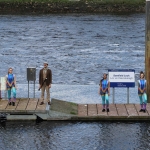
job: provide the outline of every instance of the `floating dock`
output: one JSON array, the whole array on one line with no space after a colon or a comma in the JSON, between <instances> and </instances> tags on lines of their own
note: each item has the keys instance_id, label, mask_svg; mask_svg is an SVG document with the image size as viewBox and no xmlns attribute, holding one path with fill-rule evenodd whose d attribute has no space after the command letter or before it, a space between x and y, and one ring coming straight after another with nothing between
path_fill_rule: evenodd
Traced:
<instances>
[{"instance_id":1,"label":"floating dock","mask_svg":"<svg viewBox=\"0 0 150 150\"><path fill-rule=\"evenodd\" d=\"M17 100L16 98L15 106L10 105L8 104L8 100L0 100L0 113L6 113L7 115L7 119L10 120L35 120L37 118L38 114L46 114L47 112L46 108L46 104L40 105L40 102L42 102L38 99L18 98Z\"/></svg>"},{"instance_id":2,"label":"floating dock","mask_svg":"<svg viewBox=\"0 0 150 150\"><path fill-rule=\"evenodd\" d=\"M110 112L102 112L102 105L100 104L79 104L78 107L78 118L81 120L100 120L117 121L135 121L150 120L150 104L147 105L147 109L146 113L140 112L138 111L142 108L140 108L140 104L110 104L109 108L110 110Z\"/></svg>"},{"instance_id":3,"label":"floating dock","mask_svg":"<svg viewBox=\"0 0 150 150\"><path fill-rule=\"evenodd\" d=\"M7 114L7 120L36 120L38 116L39 117L44 120L67 120L88 121L99 121L97 120L104 121L145 121L150 120L150 104L147 104L147 109L146 113L140 112L139 113L140 108L140 104L110 104L110 112L102 112L102 105L100 104L78 104L61 100L53 99L52 98L50 107L47 103L40 105L40 99L38 99L18 98L16 101L15 106L9 105L7 100L0 100L0 113L4 113Z\"/></svg>"}]
</instances>

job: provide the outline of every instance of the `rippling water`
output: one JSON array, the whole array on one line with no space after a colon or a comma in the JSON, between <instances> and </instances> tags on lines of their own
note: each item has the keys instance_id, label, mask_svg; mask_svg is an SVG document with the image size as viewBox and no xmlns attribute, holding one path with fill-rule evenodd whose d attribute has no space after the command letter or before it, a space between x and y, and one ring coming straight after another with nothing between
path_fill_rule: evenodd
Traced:
<instances>
[{"instance_id":1,"label":"rippling water","mask_svg":"<svg viewBox=\"0 0 150 150\"><path fill-rule=\"evenodd\" d=\"M133 69L137 72L144 70L145 32L145 14L107 15L80 14L60 15L55 15L26 16L16 15L1 15L0 18L0 76L4 76L7 72L8 67L13 67L15 75L16 74L20 92L24 97L26 96L24 87L27 88L26 73L26 67L31 66L37 66L37 79L38 77L38 72L44 61L48 61L50 68L52 69L53 75L54 91L52 88L52 95L59 98L67 95L63 93L64 87L75 96L80 98L75 101L79 101L81 97L83 103L88 101L86 99L90 98L90 104L93 100L93 96L96 103L99 102L97 94L97 87L103 72L107 72L108 69ZM6 129L0 127L0 149L9 150L66 150L136 150L150 150L150 137L149 139L150 125L148 122L134 123L112 122L43 122L37 125L35 122L7 122ZM77 84L82 89L82 84L85 84L84 89L79 92L79 87L72 84ZM71 84L71 88L67 86L63 84ZM75 98L66 97L71 101ZM133 93L134 103L136 100ZM40 95L37 91L36 95ZM89 84L93 84L88 87Z\"/></svg>"},{"instance_id":2,"label":"rippling water","mask_svg":"<svg viewBox=\"0 0 150 150\"><path fill-rule=\"evenodd\" d=\"M0 149L11 150L9 149L18 150L75 150L150 150L150 124L145 122L141 123L135 123L129 122L131 123L113 122L43 122L37 125L33 122L9 122L6 129L0 129Z\"/></svg>"},{"instance_id":3,"label":"rippling water","mask_svg":"<svg viewBox=\"0 0 150 150\"><path fill-rule=\"evenodd\" d=\"M1 38L0 47L0 63L2 67L0 67L0 76L4 76L7 72L8 67L12 66L17 77L18 83L26 83L26 67L31 66L37 66L37 79L38 77L38 72L44 61L48 61L49 65L53 72L53 83L58 84L98 84L103 72L107 72L108 69L133 69L137 72L144 70L145 64L144 66L145 38L145 14L112 15L70 14L72 15L61 15L27 16L9 16L0 16L0 40Z\"/></svg>"}]
</instances>

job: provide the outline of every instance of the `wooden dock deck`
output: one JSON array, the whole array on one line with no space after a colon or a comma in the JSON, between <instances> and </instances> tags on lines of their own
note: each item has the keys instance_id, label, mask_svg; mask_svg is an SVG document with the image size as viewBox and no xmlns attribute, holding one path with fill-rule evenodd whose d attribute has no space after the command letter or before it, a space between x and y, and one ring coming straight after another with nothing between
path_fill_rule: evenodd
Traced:
<instances>
[{"instance_id":1,"label":"wooden dock deck","mask_svg":"<svg viewBox=\"0 0 150 150\"><path fill-rule=\"evenodd\" d=\"M0 113L18 114L29 114L40 113L44 113L48 112L46 110L46 104L40 105L40 100L38 99L18 98L16 100L15 106L9 105L8 104L8 100L0 100Z\"/></svg>"},{"instance_id":2,"label":"wooden dock deck","mask_svg":"<svg viewBox=\"0 0 150 150\"><path fill-rule=\"evenodd\" d=\"M134 120L138 121L143 120L150 120L150 104L147 104L147 109L146 113L140 112L139 113L140 107L140 105L138 104L110 104L110 108L109 106L110 112L102 112L102 105L100 104L78 104L78 119L81 120L118 120L122 121L122 120L126 121L126 120L130 121Z\"/></svg>"},{"instance_id":3,"label":"wooden dock deck","mask_svg":"<svg viewBox=\"0 0 150 150\"><path fill-rule=\"evenodd\" d=\"M45 119L43 120L80 120L87 121L91 120L112 121L141 121L145 120L145 121L149 120L150 122L150 103L147 104L147 109L146 113L140 112L139 113L140 108L140 104L110 104L109 108L111 112L102 112L102 104L79 104L73 103L76 105L74 105L70 102L68 102L62 101L58 103L55 99L55 103L52 102L52 105L47 109L47 104L45 103L44 105L40 105L41 100L37 98L35 99L21 98L17 98L15 106L9 105L8 104L8 100L0 100L0 113L6 113L12 115L19 115L18 119L19 118L22 119L24 115L27 115L27 119L29 114L30 115L40 116L43 114L45 116L41 116ZM51 107L55 105L55 108L59 108L59 109L52 111ZM65 109L69 110L67 113L63 113L63 110L67 110ZM69 114L68 112L78 112L75 114Z\"/></svg>"}]
</instances>

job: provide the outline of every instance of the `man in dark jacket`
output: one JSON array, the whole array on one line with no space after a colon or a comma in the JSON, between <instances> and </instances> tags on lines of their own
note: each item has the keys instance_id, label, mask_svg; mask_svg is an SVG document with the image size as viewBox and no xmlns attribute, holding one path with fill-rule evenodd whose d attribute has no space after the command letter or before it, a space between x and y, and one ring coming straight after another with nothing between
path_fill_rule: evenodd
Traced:
<instances>
[{"instance_id":1,"label":"man in dark jacket","mask_svg":"<svg viewBox=\"0 0 150 150\"><path fill-rule=\"evenodd\" d=\"M44 68L40 70L39 75L39 89L41 89L41 96L42 102L39 104L42 105L44 104L44 97L45 89L47 94L47 99L48 105L52 104L50 102L50 90L52 82L52 72L49 68L48 70L48 63L46 62L44 62Z\"/></svg>"}]
</instances>

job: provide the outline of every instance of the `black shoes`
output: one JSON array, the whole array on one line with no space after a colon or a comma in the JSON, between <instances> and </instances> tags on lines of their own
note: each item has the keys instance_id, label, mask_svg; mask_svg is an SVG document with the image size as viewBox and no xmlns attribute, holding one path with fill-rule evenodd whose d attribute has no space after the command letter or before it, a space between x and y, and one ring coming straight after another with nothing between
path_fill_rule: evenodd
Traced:
<instances>
[{"instance_id":1,"label":"black shoes","mask_svg":"<svg viewBox=\"0 0 150 150\"><path fill-rule=\"evenodd\" d=\"M45 104L44 103L43 100L40 104L41 105ZM50 101L49 103L48 101L48 105L51 105Z\"/></svg>"},{"instance_id":2,"label":"black shoes","mask_svg":"<svg viewBox=\"0 0 150 150\"><path fill-rule=\"evenodd\" d=\"M146 110L144 109L140 109L139 113L140 112L142 112L146 113Z\"/></svg>"},{"instance_id":3,"label":"black shoes","mask_svg":"<svg viewBox=\"0 0 150 150\"><path fill-rule=\"evenodd\" d=\"M106 111L109 112L109 108L107 108ZM105 109L103 109L102 112L105 112Z\"/></svg>"},{"instance_id":4,"label":"black shoes","mask_svg":"<svg viewBox=\"0 0 150 150\"><path fill-rule=\"evenodd\" d=\"M146 110L143 110L144 113L146 113Z\"/></svg>"},{"instance_id":5,"label":"black shoes","mask_svg":"<svg viewBox=\"0 0 150 150\"><path fill-rule=\"evenodd\" d=\"M15 102L9 102L9 105L15 106Z\"/></svg>"},{"instance_id":6,"label":"black shoes","mask_svg":"<svg viewBox=\"0 0 150 150\"><path fill-rule=\"evenodd\" d=\"M40 104L41 105L43 105L44 104L43 100Z\"/></svg>"},{"instance_id":7,"label":"black shoes","mask_svg":"<svg viewBox=\"0 0 150 150\"><path fill-rule=\"evenodd\" d=\"M12 105L15 106L15 102L12 102Z\"/></svg>"},{"instance_id":8,"label":"black shoes","mask_svg":"<svg viewBox=\"0 0 150 150\"><path fill-rule=\"evenodd\" d=\"M103 109L102 112L105 112L105 109Z\"/></svg>"}]
</instances>

